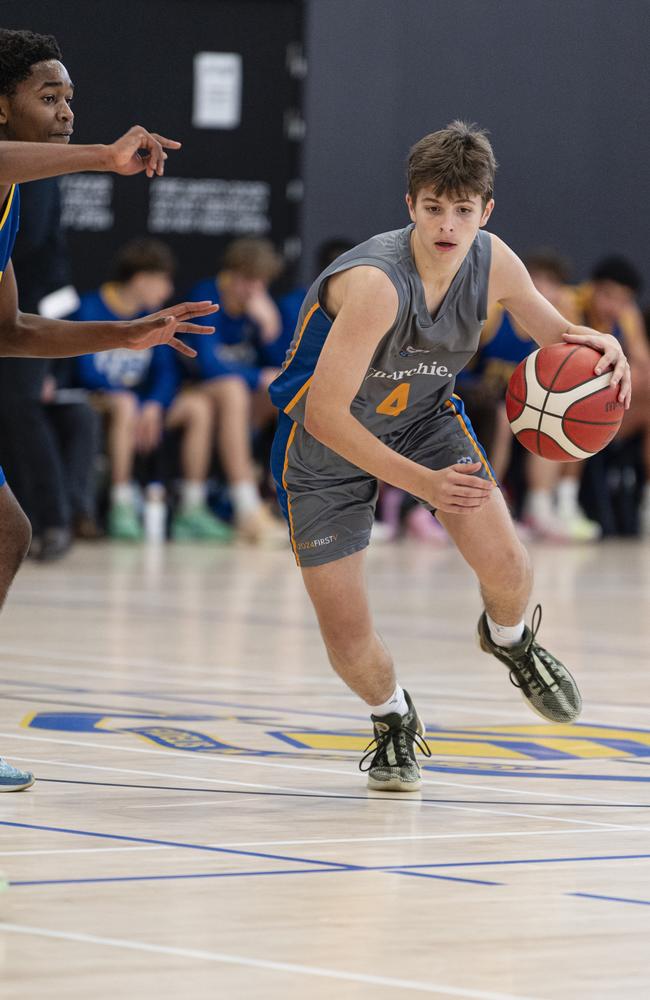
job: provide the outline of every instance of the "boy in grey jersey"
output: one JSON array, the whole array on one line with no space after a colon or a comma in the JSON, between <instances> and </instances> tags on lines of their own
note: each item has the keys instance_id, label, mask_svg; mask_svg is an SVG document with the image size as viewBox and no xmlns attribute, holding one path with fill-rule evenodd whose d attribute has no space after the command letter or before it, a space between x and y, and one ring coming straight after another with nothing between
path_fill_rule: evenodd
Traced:
<instances>
[{"instance_id":1,"label":"boy in grey jersey","mask_svg":"<svg viewBox=\"0 0 650 1000\"><path fill-rule=\"evenodd\" d=\"M397 682L390 654L374 630L365 589L363 561L374 513L378 479L413 493L438 517L477 576L485 608L478 625L480 645L503 662L535 711L554 722L573 721L582 706L577 686L567 669L535 640L541 614L534 614L532 632L523 621L532 586L528 557L516 535L502 496L454 390L454 377L475 353L488 306L500 301L540 346L564 340L591 346L603 353L595 372L613 368L612 382L620 386L619 399L629 406L629 367L616 339L568 323L535 289L522 263L498 237L482 231L492 213L495 160L485 133L457 122L418 141L409 154L407 203L412 224L403 230L377 236L340 257L317 280L308 292L283 370L271 387L271 397L281 411L272 460L279 498L288 521L293 550L315 609L332 667L370 707L377 747L367 756L370 788L411 792L421 784L413 745L422 743L423 728L410 698Z\"/></svg>"}]
</instances>

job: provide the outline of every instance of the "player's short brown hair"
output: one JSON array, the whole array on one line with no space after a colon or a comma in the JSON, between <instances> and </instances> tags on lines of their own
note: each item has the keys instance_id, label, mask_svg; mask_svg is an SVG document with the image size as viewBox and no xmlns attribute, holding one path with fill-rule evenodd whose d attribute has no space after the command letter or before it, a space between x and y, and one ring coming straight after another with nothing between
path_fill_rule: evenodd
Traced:
<instances>
[{"instance_id":1,"label":"player's short brown hair","mask_svg":"<svg viewBox=\"0 0 650 1000\"><path fill-rule=\"evenodd\" d=\"M176 265L175 258L169 246L160 240L148 238L136 238L123 245L118 251L113 260L110 272L111 280L120 283L125 283L131 280L135 275L143 272L156 273L164 273L172 277L175 271Z\"/></svg>"},{"instance_id":2,"label":"player's short brown hair","mask_svg":"<svg viewBox=\"0 0 650 1000\"><path fill-rule=\"evenodd\" d=\"M242 237L233 241L226 247L221 264L221 270L238 272L248 278L261 280L269 284L276 279L282 271L283 265L283 259L270 241L266 239L253 237Z\"/></svg>"},{"instance_id":3,"label":"player's short brown hair","mask_svg":"<svg viewBox=\"0 0 650 1000\"><path fill-rule=\"evenodd\" d=\"M408 192L414 203L420 190L424 187L432 187L438 195L457 196L480 195L485 206L493 195L494 179L497 163L486 132L473 125L456 119L444 129L428 134L418 141L410 150L407 170Z\"/></svg>"}]
</instances>

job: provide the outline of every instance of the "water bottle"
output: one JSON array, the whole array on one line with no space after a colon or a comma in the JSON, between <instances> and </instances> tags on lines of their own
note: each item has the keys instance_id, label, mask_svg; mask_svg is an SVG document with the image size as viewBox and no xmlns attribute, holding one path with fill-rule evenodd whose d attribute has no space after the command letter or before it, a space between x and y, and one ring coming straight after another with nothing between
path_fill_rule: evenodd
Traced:
<instances>
[{"instance_id":1,"label":"water bottle","mask_svg":"<svg viewBox=\"0 0 650 1000\"><path fill-rule=\"evenodd\" d=\"M164 486L160 483L155 482L148 485L145 492L144 515L144 530L146 540L152 542L163 542L166 537L166 528L167 510Z\"/></svg>"}]
</instances>

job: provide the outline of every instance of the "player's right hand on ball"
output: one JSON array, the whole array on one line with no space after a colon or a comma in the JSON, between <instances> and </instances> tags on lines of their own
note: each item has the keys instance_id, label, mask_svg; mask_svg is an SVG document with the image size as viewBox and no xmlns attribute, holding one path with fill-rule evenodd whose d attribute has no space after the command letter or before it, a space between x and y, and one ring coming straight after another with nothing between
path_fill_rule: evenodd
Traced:
<instances>
[{"instance_id":1,"label":"player's right hand on ball","mask_svg":"<svg viewBox=\"0 0 650 1000\"><path fill-rule=\"evenodd\" d=\"M475 475L481 468L481 462L459 463L444 469L431 473L432 486L426 498L433 507L443 512L454 513L470 513L479 509L487 502L494 487L493 483L482 479Z\"/></svg>"},{"instance_id":2,"label":"player's right hand on ball","mask_svg":"<svg viewBox=\"0 0 650 1000\"><path fill-rule=\"evenodd\" d=\"M163 175L167 155L164 150L169 149L175 150L181 148L181 143L164 137L155 133L150 133L141 126L134 126L120 138L106 148L107 169L118 174L128 176L143 172L150 178Z\"/></svg>"},{"instance_id":3,"label":"player's right hand on ball","mask_svg":"<svg viewBox=\"0 0 650 1000\"><path fill-rule=\"evenodd\" d=\"M126 336L119 345L132 350L143 350L164 344L167 344L185 356L192 358L198 353L176 337L177 333L185 333L206 335L214 333L215 327L190 323L188 320L217 312L220 306L210 301L206 300L199 302L188 302L173 306L146 317L120 324L121 328L126 328Z\"/></svg>"}]
</instances>

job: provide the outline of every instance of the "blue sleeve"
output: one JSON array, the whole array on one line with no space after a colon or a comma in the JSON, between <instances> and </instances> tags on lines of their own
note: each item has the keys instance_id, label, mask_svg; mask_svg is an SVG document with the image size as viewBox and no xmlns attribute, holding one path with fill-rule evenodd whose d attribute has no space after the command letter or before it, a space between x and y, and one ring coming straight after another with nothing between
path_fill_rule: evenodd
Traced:
<instances>
[{"instance_id":1,"label":"blue sleeve","mask_svg":"<svg viewBox=\"0 0 650 1000\"><path fill-rule=\"evenodd\" d=\"M143 401L155 401L165 408L170 405L177 391L180 381L180 373L173 356L173 349L164 345L154 348L153 355L149 371L148 384L143 395Z\"/></svg>"},{"instance_id":2,"label":"blue sleeve","mask_svg":"<svg viewBox=\"0 0 650 1000\"><path fill-rule=\"evenodd\" d=\"M76 358L76 370L79 383L83 388L90 390L111 390L114 388L110 383L104 374L99 371L96 366L94 353L80 356Z\"/></svg>"}]
</instances>

